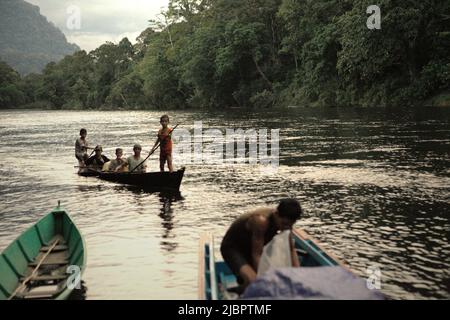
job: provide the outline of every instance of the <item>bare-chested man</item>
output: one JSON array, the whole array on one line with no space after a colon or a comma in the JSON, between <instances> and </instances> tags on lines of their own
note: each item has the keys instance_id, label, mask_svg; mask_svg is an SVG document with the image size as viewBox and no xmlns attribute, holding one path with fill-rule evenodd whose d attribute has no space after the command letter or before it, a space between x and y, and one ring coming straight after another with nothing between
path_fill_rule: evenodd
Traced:
<instances>
[{"instance_id":1,"label":"bare-chested man","mask_svg":"<svg viewBox=\"0 0 450 320\"><path fill-rule=\"evenodd\" d=\"M242 215L232 224L225 235L221 245L221 252L225 261L237 277L242 291L252 282L256 279L259 262L265 245L272 240L275 235L280 231L291 230L296 221L300 218L302 211L301 207L297 200L293 199L285 199L281 201L276 209L268 208L259 209L253 212ZM292 266L299 266L299 260L295 250L293 240L291 240L291 246Z\"/></svg>"}]
</instances>

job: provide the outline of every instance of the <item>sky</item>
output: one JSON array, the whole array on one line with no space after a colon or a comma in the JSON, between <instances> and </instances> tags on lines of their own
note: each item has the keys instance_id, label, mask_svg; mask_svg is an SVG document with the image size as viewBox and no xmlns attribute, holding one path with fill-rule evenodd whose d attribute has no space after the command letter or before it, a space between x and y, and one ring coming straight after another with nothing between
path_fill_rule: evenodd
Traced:
<instances>
[{"instance_id":1,"label":"sky","mask_svg":"<svg viewBox=\"0 0 450 320\"><path fill-rule=\"evenodd\" d=\"M107 41L118 43L122 38L127 37L133 44L138 35L149 26L148 20L153 19L160 13L162 9L167 7L169 0L75 0L71 1L65 0L25 0L40 7L40 11L49 21L54 23L66 36L68 42L77 44L82 50L91 51Z\"/></svg>"}]
</instances>

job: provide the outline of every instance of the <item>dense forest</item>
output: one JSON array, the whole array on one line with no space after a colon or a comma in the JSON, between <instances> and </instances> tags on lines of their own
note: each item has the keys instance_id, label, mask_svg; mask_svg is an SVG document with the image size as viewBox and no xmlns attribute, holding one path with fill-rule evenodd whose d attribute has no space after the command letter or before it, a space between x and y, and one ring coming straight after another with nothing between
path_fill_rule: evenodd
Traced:
<instances>
[{"instance_id":1,"label":"dense forest","mask_svg":"<svg viewBox=\"0 0 450 320\"><path fill-rule=\"evenodd\" d=\"M432 103L450 103L450 1L434 0L376 1L381 10L381 29L370 30L367 26L368 17L367 8L375 1L359 0L171 0L169 6L138 38L134 45L126 38L117 44L106 43L89 53L80 50L57 63L49 63L41 74L32 74L22 78L1 63L0 94L0 106L11 107L22 105L41 107L80 109L108 108L115 109L228 108L232 107L255 108L295 105L320 106L406 106L423 105L433 97L440 96L443 100Z\"/></svg>"},{"instance_id":2,"label":"dense forest","mask_svg":"<svg viewBox=\"0 0 450 320\"><path fill-rule=\"evenodd\" d=\"M65 56L80 50L78 46L68 43L64 34L44 17L40 13L39 7L33 5L22 0L0 0L0 59L6 62L22 75L41 72L46 65L52 61L59 61Z\"/></svg>"}]
</instances>

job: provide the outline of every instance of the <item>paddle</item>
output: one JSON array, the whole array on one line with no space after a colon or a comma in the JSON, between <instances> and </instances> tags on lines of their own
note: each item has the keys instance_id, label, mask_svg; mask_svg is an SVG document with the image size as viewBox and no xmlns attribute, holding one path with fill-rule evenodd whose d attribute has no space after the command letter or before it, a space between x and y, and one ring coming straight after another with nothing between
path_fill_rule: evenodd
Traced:
<instances>
[{"instance_id":1,"label":"paddle","mask_svg":"<svg viewBox=\"0 0 450 320\"><path fill-rule=\"evenodd\" d=\"M150 158L150 156L160 147L162 140L145 159L138 165L129 172L132 173L138 168L146 161ZM164 140L164 141L170 137L175 129L180 125L178 124L175 126L174 126L169 134Z\"/></svg>"},{"instance_id":2,"label":"paddle","mask_svg":"<svg viewBox=\"0 0 450 320\"><path fill-rule=\"evenodd\" d=\"M95 152L95 147L91 153L88 158L90 158ZM88 149L93 149L91 148L85 148Z\"/></svg>"}]
</instances>

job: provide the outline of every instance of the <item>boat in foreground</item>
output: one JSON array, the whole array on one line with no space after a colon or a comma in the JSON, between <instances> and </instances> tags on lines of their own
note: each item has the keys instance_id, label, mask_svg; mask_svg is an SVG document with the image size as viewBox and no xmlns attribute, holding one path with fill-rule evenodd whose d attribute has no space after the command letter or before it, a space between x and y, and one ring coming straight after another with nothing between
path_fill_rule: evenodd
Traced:
<instances>
[{"instance_id":1,"label":"boat in foreground","mask_svg":"<svg viewBox=\"0 0 450 320\"><path fill-rule=\"evenodd\" d=\"M216 261L215 257L213 237L209 234L205 234L200 237L199 260L199 300L226 300L233 296L236 296L235 291L238 286L236 277L232 272L228 265L223 261ZM302 267L321 267L326 266L330 267L337 266L343 267L344 269L349 270L346 266L330 253L325 251L316 240L311 237L304 231L299 228L293 231L295 241L295 245Z\"/></svg>"},{"instance_id":2,"label":"boat in foreground","mask_svg":"<svg viewBox=\"0 0 450 320\"><path fill-rule=\"evenodd\" d=\"M80 278L86 266L86 247L83 237L65 210L59 206L28 229L8 246L0 255L0 300L23 299L43 299L60 300L67 299L73 290L73 282L69 281L75 279L74 275L79 279L75 273L79 271Z\"/></svg>"}]
</instances>

